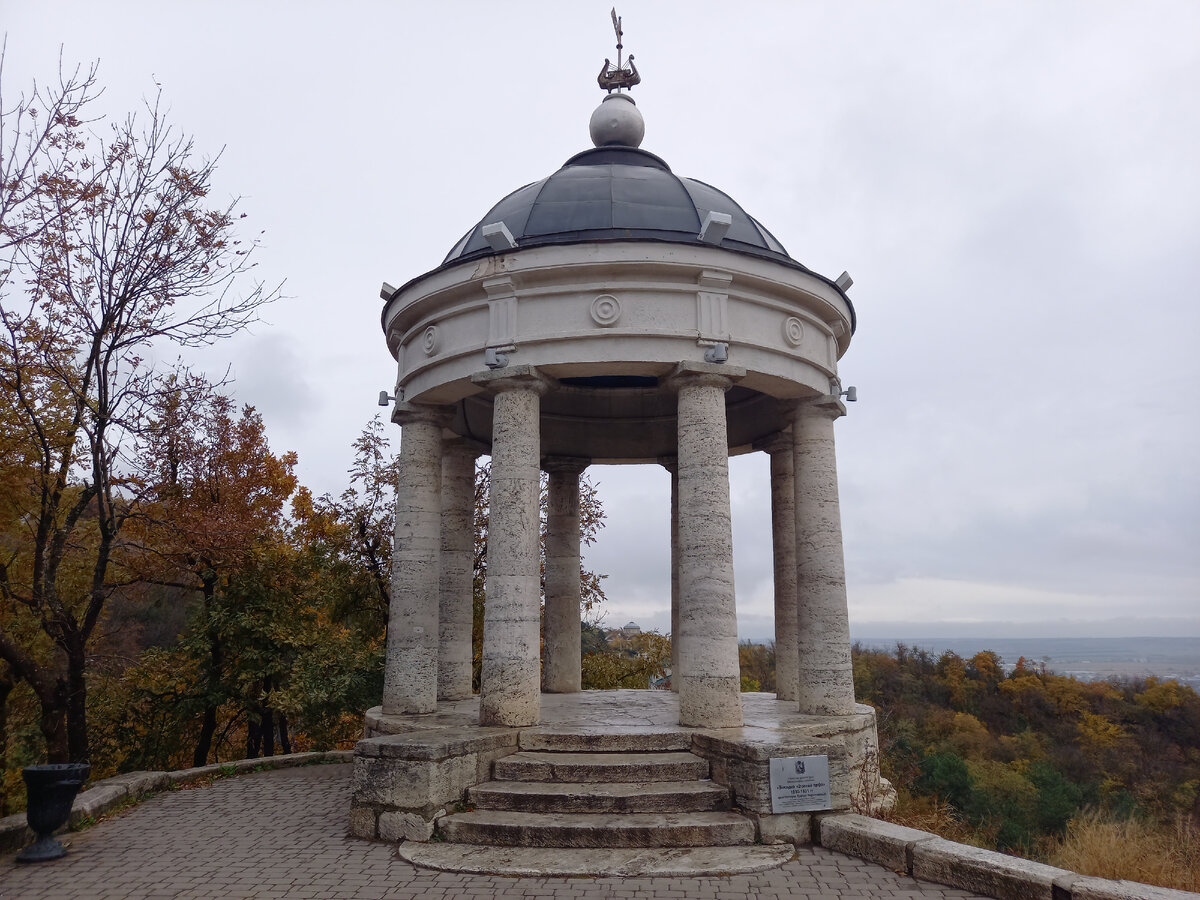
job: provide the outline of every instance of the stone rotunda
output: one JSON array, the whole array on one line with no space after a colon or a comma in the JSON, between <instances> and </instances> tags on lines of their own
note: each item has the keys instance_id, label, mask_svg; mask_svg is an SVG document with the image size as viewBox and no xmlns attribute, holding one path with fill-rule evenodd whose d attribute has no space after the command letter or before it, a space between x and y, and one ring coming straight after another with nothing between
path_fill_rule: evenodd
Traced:
<instances>
[{"instance_id":1,"label":"stone rotunda","mask_svg":"<svg viewBox=\"0 0 1200 900\"><path fill-rule=\"evenodd\" d=\"M570 157L558 171L503 198L455 244L441 265L396 289L384 284L383 331L398 366L393 421L402 427L391 605L382 706L367 713L367 737L357 748L352 831L365 837L419 839L463 793L495 777L502 758L535 748L563 750L569 734L581 735L579 748L626 754L685 747L709 761L711 776L755 822L759 841L804 826L780 800L769 770L772 760L822 756L829 762L828 805L806 809L848 808L857 794L879 795L874 715L854 699L834 444L834 421L845 412L837 366L856 328L847 275L833 281L796 262L769 231L720 189L674 173L665 161L640 147L645 127L625 80L608 93L590 119L593 148ZM671 475L672 690L678 692L580 692L579 477L592 463L661 464ZM728 470L729 455L761 451L770 455L776 609L777 695L740 692ZM472 515L474 462L488 454L492 463L481 690L472 696ZM550 477L543 614L539 574L539 477Z\"/></svg>"}]
</instances>

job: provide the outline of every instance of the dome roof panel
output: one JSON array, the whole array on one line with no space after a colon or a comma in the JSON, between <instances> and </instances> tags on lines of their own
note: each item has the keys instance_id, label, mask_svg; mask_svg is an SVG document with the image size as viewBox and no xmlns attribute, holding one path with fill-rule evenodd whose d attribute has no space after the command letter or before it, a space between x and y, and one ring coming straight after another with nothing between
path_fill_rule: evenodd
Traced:
<instances>
[{"instance_id":1,"label":"dome roof panel","mask_svg":"<svg viewBox=\"0 0 1200 900\"><path fill-rule=\"evenodd\" d=\"M804 271L810 271L789 256L784 246L727 194L704 182L675 175L662 159L637 147L606 145L574 155L550 177L518 189L497 203L471 231L452 248L442 265L508 251L494 250L482 236L483 226L502 221L516 241L517 249L547 245L611 240L646 240L700 245L699 231L709 212L728 214L732 225L719 245L725 249L770 259Z\"/></svg>"}]
</instances>

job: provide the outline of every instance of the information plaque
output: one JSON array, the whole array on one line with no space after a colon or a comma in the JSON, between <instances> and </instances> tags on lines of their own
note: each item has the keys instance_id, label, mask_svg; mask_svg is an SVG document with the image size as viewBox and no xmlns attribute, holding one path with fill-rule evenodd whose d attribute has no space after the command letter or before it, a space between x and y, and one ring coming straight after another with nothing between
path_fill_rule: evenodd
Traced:
<instances>
[{"instance_id":1,"label":"information plaque","mask_svg":"<svg viewBox=\"0 0 1200 900\"><path fill-rule=\"evenodd\" d=\"M828 759L827 755L770 759L770 781L772 813L784 813L826 810L832 808Z\"/></svg>"}]
</instances>

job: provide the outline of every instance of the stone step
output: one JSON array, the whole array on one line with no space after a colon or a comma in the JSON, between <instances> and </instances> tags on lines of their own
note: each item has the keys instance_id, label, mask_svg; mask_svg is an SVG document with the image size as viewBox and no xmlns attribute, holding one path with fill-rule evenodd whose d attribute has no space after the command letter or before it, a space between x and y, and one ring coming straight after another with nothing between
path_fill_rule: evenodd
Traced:
<instances>
[{"instance_id":1,"label":"stone step","mask_svg":"<svg viewBox=\"0 0 1200 900\"><path fill-rule=\"evenodd\" d=\"M687 752L607 753L523 751L495 760L493 774L494 780L587 783L690 781L709 777L709 765L706 760Z\"/></svg>"},{"instance_id":2,"label":"stone step","mask_svg":"<svg viewBox=\"0 0 1200 900\"><path fill-rule=\"evenodd\" d=\"M633 726L615 726L607 730L596 732L582 732L578 730L557 730L553 728L525 729L520 733L519 746L520 750L535 751L617 752L688 751L691 747L691 734L685 731Z\"/></svg>"},{"instance_id":3,"label":"stone step","mask_svg":"<svg viewBox=\"0 0 1200 900\"><path fill-rule=\"evenodd\" d=\"M733 812L701 812L670 814L556 814L477 809L469 812L452 814L441 819L438 827L448 842L511 847L594 848L615 847L653 847L657 848L742 845L754 843L755 829L751 821Z\"/></svg>"},{"instance_id":4,"label":"stone step","mask_svg":"<svg viewBox=\"0 0 1200 900\"><path fill-rule=\"evenodd\" d=\"M723 811L731 808L730 790L710 781L693 780L684 782L598 783L556 783L521 781L494 781L469 788L469 799L477 808L536 812L634 813Z\"/></svg>"},{"instance_id":5,"label":"stone step","mask_svg":"<svg viewBox=\"0 0 1200 900\"><path fill-rule=\"evenodd\" d=\"M758 872L779 866L789 861L796 852L791 844L718 847L650 848L577 848L548 853L543 848L521 847L502 847L454 843L424 843L407 841L398 846L399 857L414 865L444 871L511 876L617 876L701 877Z\"/></svg>"}]
</instances>

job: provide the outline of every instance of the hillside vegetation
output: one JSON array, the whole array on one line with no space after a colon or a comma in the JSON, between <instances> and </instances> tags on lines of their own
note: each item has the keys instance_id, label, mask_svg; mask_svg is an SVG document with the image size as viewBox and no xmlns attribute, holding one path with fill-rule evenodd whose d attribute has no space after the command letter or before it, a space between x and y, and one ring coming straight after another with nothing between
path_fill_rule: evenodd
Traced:
<instances>
[{"instance_id":1,"label":"hillside vegetation","mask_svg":"<svg viewBox=\"0 0 1200 900\"><path fill-rule=\"evenodd\" d=\"M854 647L855 694L878 709L883 771L899 790L899 801L889 818L961 841L1035 858L1089 875L1145 881L1190 890L1200 887L1200 694L1174 681L1151 678L1117 682L1086 682L1057 674L1022 658L1008 671L998 655L984 651L966 660L951 652L939 655L901 645L890 653Z\"/></svg>"}]
</instances>

